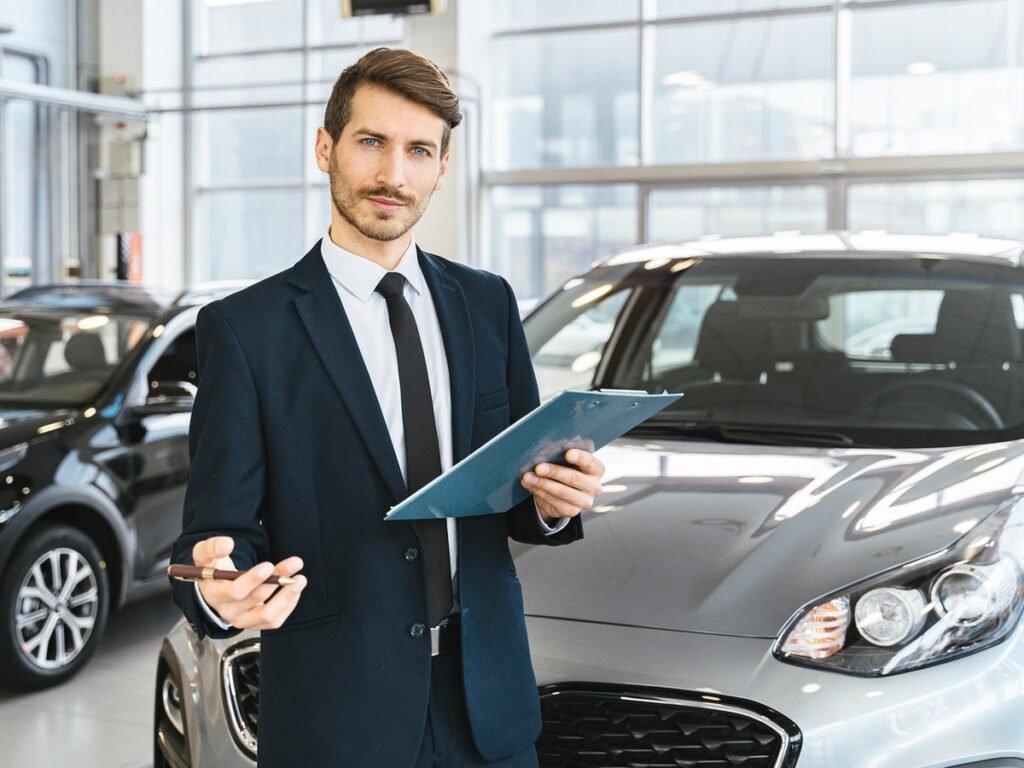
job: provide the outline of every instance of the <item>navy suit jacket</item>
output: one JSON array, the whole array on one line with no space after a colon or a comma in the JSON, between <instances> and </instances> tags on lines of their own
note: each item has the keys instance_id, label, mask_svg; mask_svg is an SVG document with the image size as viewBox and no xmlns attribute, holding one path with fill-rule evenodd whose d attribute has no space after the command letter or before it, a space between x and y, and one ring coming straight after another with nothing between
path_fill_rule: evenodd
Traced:
<instances>
[{"instance_id":1,"label":"navy suit jacket","mask_svg":"<svg viewBox=\"0 0 1024 768\"><path fill-rule=\"evenodd\" d=\"M431 670L429 633L415 638L409 628L426 620L424 557L409 563L403 553L419 542L410 522L383 522L384 513L407 493L377 398L318 244L292 268L203 308L196 323L201 377L190 429L191 473L185 500L182 534L175 546L173 562L190 563L193 544L212 535L232 536L237 569L298 554L309 582L293 614L280 629L262 632L258 753L260 766L409 766L414 762L425 729ZM531 499L505 514L459 519L457 527L463 673L470 726L480 753L494 761L531 746L540 732L539 702L529 655L520 585L508 547L508 537L533 544L564 544L583 536L578 518L557 534L545 536ZM502 278L419 251L418 257L440 321L450 373L454 458L456 462L538 405L537 387L514 295ZM207 620L189 583L174 582L174 598L199 636L231 636Z\"/></svg>"}]
</instances>

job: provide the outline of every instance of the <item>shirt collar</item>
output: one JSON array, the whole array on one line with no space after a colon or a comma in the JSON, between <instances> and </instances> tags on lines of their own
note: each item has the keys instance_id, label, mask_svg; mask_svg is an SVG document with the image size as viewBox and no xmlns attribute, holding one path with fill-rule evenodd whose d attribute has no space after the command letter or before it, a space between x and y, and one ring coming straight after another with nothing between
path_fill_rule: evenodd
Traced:
<instances>
[{"instance_id":1,"label":"shirt collar","mask_svg":"<svg viewBox=\"0 0 1024 768\"><path fill-rule=\"evenodd\" d=\"M331 240L329 227L321 243L322 257L332 278L356 298L365 304L374 293L378 284L387 272L384 268L370 260L343 249ZM413 238L394 271L403 275L411 287L420 295L426 291L425 281L419 263L416 245Z\"/></svg>"}]
</instances>

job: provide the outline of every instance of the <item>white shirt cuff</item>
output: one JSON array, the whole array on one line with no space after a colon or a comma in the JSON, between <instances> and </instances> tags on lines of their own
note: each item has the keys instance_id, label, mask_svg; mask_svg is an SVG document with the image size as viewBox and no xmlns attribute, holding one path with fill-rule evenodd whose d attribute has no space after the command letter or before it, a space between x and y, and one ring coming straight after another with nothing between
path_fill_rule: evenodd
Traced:
<instances>
[{"instance_id":1,"label":"white shirt cuff","mask_svg":"<svg viewBox=\"0 0 1024 768\"><path fill-rule=\"evenodd\" d=\"M215 613L205 600L199 588L199 584L195 583L196 596L199 603L208 620L220 628L225 630L232 629L232 626Z\"/></svg>"},{"instance_id":2,"label":"white shirt cuff","mask_svg":"<svg viewBox=\"0 0 1024 768\"><path fill-rule=\"evenodd\" d=\"M571 518L561 518L554 527L545 522L543 516L537 508L535 502L535 507L542 530L545 535L552 535L561 531L569 524Z\"/></svg>"}]
</instances>

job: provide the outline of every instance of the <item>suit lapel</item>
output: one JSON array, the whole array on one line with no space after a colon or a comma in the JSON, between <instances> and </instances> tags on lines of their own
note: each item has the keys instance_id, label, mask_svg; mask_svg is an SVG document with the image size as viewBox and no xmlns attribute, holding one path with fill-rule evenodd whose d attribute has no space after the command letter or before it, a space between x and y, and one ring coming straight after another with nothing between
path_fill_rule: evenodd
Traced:
<instances>
[{"instance_id":1,"label":"suit lapel","mask_svg":"<svg viewBox=\"0 0 1024 768\"><path fill-rule=\"evenodd\" d=\"M289 282L306 291L294 299L298 313L330 378L342 399L395 500L400 500L407 495L405 484L374 389L344 309L321 256L319 242L292 270Z\"/></svg>"},{"instance_id":2,"label":"suit lapel","mask_svg":"<svg viewBox=\"0 0 1024 768\"><path fill-rule=\"evenodd\" d=\"M470 452L473 410L476 396L475 385L475 351L468 304L461 286L453 279L446 275L444 262L418 248L419 263L432 297L444 341L451 385L451 396L453 461L457 463Z\"/></svg>"}]
</instances>

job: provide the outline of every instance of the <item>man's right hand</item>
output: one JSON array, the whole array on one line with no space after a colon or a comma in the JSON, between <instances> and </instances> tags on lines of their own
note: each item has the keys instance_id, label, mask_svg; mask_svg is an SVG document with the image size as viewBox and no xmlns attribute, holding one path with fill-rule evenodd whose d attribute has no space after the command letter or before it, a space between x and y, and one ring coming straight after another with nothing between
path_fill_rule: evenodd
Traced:
<instances>
[{"instance_id":1,"label":"man's right hand","mask_svg":"<svg viewBox=\"0 0 1024 768\"><path fill-rule=\"evenodd\" d=\"M296 583L279 587L275 585L262 583L271 575L293 576L304 566L300 557L289 557L275 565L269 562L258 563L233 581L198 581L200 591L207 604L225 621L237 628L258 630L275 629L281 626L295 608L306 582L305 576L296 576ZM224 536L210 537L196 544L193 549L194 565L227 570L236 570L230 555L234 546L233 538Z\"/></svg>"}]
</instances>

